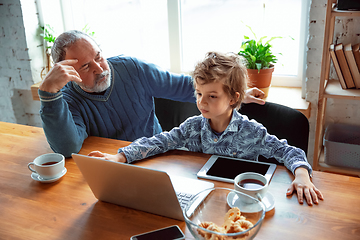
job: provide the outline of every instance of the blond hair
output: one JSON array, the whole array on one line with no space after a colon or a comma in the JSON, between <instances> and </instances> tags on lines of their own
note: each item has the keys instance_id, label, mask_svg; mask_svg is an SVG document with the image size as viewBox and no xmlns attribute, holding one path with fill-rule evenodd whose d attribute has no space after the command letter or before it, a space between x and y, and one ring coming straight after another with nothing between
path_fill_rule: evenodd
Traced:
<instances>
[{"instance_id":1,"label":"blond hair","mask_svg":"<svg viewBox=\"0 0 360 240\"><path fill-rule=\"evenodd\" d=\"M237 97L236 93L239 93L239 97L235 103L230 106L234 109L239 109L245 95L246 88L247 72L246 67L244 64L244 59L240 56L234 53L230 53L208 52L205 57L206 58L195 65L195 69L192 74L194 85L199 84L204 84L211 83L216 81L222 83L224 92L228 94L229 97L236 99Z\"/></svg>"}]
</instances>

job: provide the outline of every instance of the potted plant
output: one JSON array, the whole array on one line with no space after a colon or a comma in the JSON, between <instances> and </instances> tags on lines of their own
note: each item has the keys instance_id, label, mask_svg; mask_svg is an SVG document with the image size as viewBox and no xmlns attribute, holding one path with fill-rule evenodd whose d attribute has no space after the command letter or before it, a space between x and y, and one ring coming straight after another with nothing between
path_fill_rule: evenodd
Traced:
<instances>
[{"instance_id":1,"label":"potted plant","mask_svg":"<svg viewBox=\"0 0 360 240\"><path fill-rule=\"evenodd\" d=\"M267 38L267 36L261 37L258 41L255 34L252 30L251 27L247 26L250 30L254 36L254 39L250 39L248 36L244 36L244 40L241 46L241 50L237 53L245 58L249 78L247 84L249 88L257 87L258 88L265 92L265 98L267 97L270 85L271 85L272 72L274 71L274 66L273 64L277 62L277 57L271 52L272 45L269 45L271 41L277 38L282 38L280 37L273 37L268 40L264 43L263 41Z\"/></svg>"},{"instance_id":2,"label":"potted plant","mask_svg":"<svg viewBox=\"0 0 360 240\"><path fill-rule=\"evenodd\" d=\"M40 74L42 79L48 73L52 66L51 54L50 49L51 51L51 47L54 42L56 38L54 35L55 35L54 30L49 24L47 24L43 27L44 26L40 26L42 33L40 33L40 36L42 36L45 42L44 47L45 45L46 64L46 66L42 69Z\"/></svg>"}]
</instances>

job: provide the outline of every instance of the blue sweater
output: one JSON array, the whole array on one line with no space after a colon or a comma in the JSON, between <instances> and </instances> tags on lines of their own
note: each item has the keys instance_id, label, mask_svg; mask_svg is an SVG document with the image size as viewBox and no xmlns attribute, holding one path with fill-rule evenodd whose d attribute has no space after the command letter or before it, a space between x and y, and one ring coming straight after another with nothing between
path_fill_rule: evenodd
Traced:
<instances>
[{"instance_id":1,"label":"blue sweater","mask_svg":"<svg viewBox=\"0 0 360 240\"><path fill-rule=\"evenodd\" d=\"M70 82L60 91L54 94L39 90L41 105L40 113L43 123L43 127L48 143L53 150L69 158L72 153L79 152L85 139L89 136L96 136L131 141L144 136L150 137L162 131L161 127L155 115L153 97L164 98L180 101L195 102L193 91L192 80L190 76L175 74L162 70L155 65L146 63L134 58L123 56L118 56L108 59L111 72L111 86L105 91L104 95L96 95L87 93L74 83Z\"/></svg>"}]
</instances>

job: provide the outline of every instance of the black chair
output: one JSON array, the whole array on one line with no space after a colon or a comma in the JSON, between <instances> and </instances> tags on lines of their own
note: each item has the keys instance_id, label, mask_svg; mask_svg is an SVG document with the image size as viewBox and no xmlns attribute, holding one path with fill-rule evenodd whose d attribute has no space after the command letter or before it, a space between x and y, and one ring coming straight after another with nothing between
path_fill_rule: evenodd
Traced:
<instances>
[{"instance_id":1,"label":"black chair","mask_svg":"<svg viewBox=\"0 0 360 240\"><path fill-rule=\"evenodd\" d=\"M170 131L172 128L177 127L189 117L201 114L197 107L195 103L184 102L180 102L167 99L158 98L154 98L155 106L155 113L162 127L163 131Z\"/></svg>"},{"instance_id":2,"label":"black chair","mask_svg":"<svg viewBox=\"0 0 360 240\"><path fill-rule=\"evenodd\" d=\"M300 112L296 110L276 103L266 102L265 105L260 105L255 103L243 104L239 111L242 114L248 116L249 119L254 119L265 126L270 134L276 135L279 139L286 139L289 145L295 146L303 150L307 155L309 131L309 123L307 118ZM188 103L178 102L166 99L159 99L155 99L155 112L164 131L169 131L174 127L178 126L190 116L199 115L199 111L194 103ZM279 165L279 162L273 158L267 159L263 156L259 156L259 161L275 163Z\"/></svg>"},{"instance_id":3,"label":"black chair","mask_svg":"<svg viewBox=\"0 0 360 240\"><path fill-rule=\"evenodd\" d=\"M254 119L266 127L268 132L269 133L276 136L280 139L287 139L288 144L299 148L303 150L307 155L309 132L309 122L306 116L300 112L296 110L276 103L266 102L265 105L260 105L255 103L243 104L240 109L239 112L244 115L248 116L249 119ZM263 156L259 156L259 161L270 162L274 163L279 164L279 162L273 158L267 159Z\"/></svg>"}]
</instances>

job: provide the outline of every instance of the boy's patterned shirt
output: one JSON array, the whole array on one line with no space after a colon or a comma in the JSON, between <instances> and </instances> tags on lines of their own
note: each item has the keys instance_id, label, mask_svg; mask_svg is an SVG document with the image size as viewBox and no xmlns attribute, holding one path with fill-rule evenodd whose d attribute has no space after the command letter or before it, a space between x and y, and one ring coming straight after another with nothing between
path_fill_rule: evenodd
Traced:
<instances>
[{"instance_id":1,"label":"boy's patterned shirt","mask_svg":"<svg viewBox=\"0 0 360 240\"><path fill-rule=\"evenodd\" d=\"M226 129L219 138L210 128L209 120L201 116L190 117L178 127L174 128L169 132L163 132L152 137L148 138L143 137L138 139L126 147L120 148L118 152L124 152L128 163L172 150L184 147L193 152L201 152L209 154L233 157L244 159L257 161L260 154L267 158L273 157L285 165L288 169L294 173L295 169L299 167L305 167L311 175L312 169L307 161L304 151L298 148L288 145L285 139L279 140L276 136L268 134L266 128L262 125L253 120L249 120L246 116L241 114L234 110L231 121Z\"/></svg>"}]
</instances>

